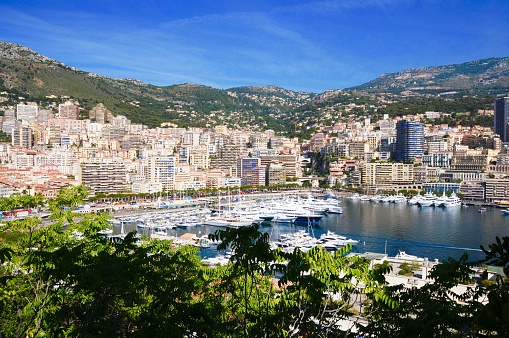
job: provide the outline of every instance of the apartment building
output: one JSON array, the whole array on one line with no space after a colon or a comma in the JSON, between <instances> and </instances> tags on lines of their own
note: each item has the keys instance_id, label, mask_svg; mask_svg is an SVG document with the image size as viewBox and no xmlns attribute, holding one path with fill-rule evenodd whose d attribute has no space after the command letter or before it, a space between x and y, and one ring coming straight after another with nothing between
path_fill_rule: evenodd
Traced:
<instances>
[{"instance_id":1,"label":"apartment building","mask_svg":"<svg viewBox=\"0 0 509 338\"><path fill-rule=\"evenodd\" d=\"M485 184L485 200L490 203L509 202L509 179L486 179Z\"/></svg>"},{"instance_id":2,"label":"apartment building","mask_svg":"<svg viewBox=\"0 0 509 338\"><path fill-rule=\"evenodd\" d=\"M62 104L59 104L58 109L58 113L59 117L68 119L77 120L79 119L79 107L75 104L72 102L68 101Z\"/></svg>"},{"instance_id":3,"label":"apartment building","mask_svg":"<svg viewBox=\"0 0 509 338\"><path fill-rule=\"evenodd\" d=\"M153 156L140 160L138 167L138 174L143 178L142 181L161 183L161 191L164 190L168 191L175 190L175 176L177 171L176 164L176 158L172 156Z\"/></svg>"},{"instance_id":4,"label":"apartment building","mask_svg":"<svg viewBox=\"0 0 509 338\"><path fill-rule=\"evenodd\" d=\"M286 184L286 178L287 176L286 171L286 167L283 165L271 163L265 166L266 170L266 180L265 184L266 186L270 186Z\"/></svg>"},{"instance_id":5,"label":"apartment building","mask_svg":"<svg viewBox=\"0 0 509 338\"><path fill-rule=\"evenodd\" d=\"M414 168L412 164L395 163L365 163L361 165L361 181L363 185L374 186L384 184L392 184L396 183L400 184L405 183L412 183L414 178L413 168Z\"/></svg>"},{"instance_id":6,"label":"apartment building","mask_svg":"<svg viewBox=\"0 0 509 338\"><path fill-rule=\"evenodd\" d=\"M78 176L79 184L90 187L94 193L119 193L128 191L127 182L127 175L125 163L120 159L111 158L109 159L103 159L100 161L89 161L80 163Z\"/></svg>"},{"instance_id":7,"label":"apartment building","mask_svg":"<svg viewBox=\"0 0 509 338\"><path fill-rule=\"evenodd\" d=\"M36 103L30 103L28 104L18 104L16 107L16 119L19 121L26 122L30 122L36 120L38 111L38 107Z\"/></svg>"},{"instance_id":8,"label":"apartment building","mask_svg":"<svg viewBox=\"0 0 509 338\"><path fill-rule=\"evenodd\" d=\"M18 146L27 149L31 149L33 145L33 136L32 129L27 126L21 125L17 127L12 129L11 138L11 142L12 146Z\"/></svg>"},{"instance_id":9,"label":"apartment building","mask_svg":"<svg viewBox=\"0 0 509 338\"><path fill-rule=\"evenodd\" d=\"M237 171L240 176L242 186L259 186L265 184L265 168L261 164L260 158L242 158L238 160L238 167Z\"/></svg>"},{"instance_id":10,"label":"apartment building","mask_svg":"<svg viewBox=\"0 0 509 338\"><path fill-rule=\"evenodd\" d=\"M207 170L209 167L209 153L208 148L206 145L202 144L198 144L198 145L191 146L189 150L189 164L194 167L198 170Z\"/></svg>"},{"instance_id":11,"label":"apartment building","mask_svg":"<svg viewBox=\"0 0 509 338\"><path fill-rule=\"evenodd\" d=\"M300 168L299 161L300 156L296 155L267 155L265 156L260 156L260 161L261 165L267 166L271 164L278 164L282 165L286 168L285 171L287 177L300 177L302 173Z\"/></svg>"}]
</instances>

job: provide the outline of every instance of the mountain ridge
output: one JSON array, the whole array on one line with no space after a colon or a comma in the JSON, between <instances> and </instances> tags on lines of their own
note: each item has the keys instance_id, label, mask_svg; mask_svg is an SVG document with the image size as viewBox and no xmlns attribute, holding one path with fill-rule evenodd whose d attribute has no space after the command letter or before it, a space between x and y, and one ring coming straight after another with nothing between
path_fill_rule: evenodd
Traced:
<instances>
[{"instance_id":1,"label":"mountain ridge","mask_svg":"<svg viewBox=\"0 0 509 338\"><path fill-rule=\"evenodd\" d=\"M4 101L3 106L16 99L16 95L23 96L28 100L44 103L50 95L62 98L72 98L79 101L84 118L97 103L101 102L116 115L124 115L135 123L142 123L152 127L167 123L182 126L211 127L222 123L233 128L256 130L272 129L291 135L300 132L313 132L320 125L332 125L342 120L347 121L363 116L377 118L389 105L398 103L407 111L411 111L415 100L406 99L445 96L449 99L462 96L485 97L509 91L509 58L492 58L473 61L461 64L407 69L399 72L385 74L362 85L341 90L333 89L321 93L299 92L271 85L263 86L243 86L223 89L197 84L177 84L166 86L156 86L131 78L112 78L80 70L44 56L22 45L0 42L0 86L2 90L13 93L11 101ZM489 99L469 106L473 113L478 108L485 109Z\"/></svg>"}]
</instances>

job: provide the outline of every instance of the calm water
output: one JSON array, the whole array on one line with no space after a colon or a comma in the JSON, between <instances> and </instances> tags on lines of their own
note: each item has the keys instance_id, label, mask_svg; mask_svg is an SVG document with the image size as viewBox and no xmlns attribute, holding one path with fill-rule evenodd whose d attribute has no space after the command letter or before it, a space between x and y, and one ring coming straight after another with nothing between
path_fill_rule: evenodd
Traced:
<instances>
[{"instance_id":1,"label":"calm water","mask_svg":"<svg viewBox=\"0 0 509 338\"><path fill-rule=\"evenodd\" d=\"M496 236L502 237L509 235L509 216L505 216L499 209L488 208L486 212L480 213L478 208L473 206L449 208L420 207L403 203L398 204L365 202L357 200L343 199L342 203L345 208L343 215L329 215L319 224L320 228L327 228L362 241L354 250L360 252L384 252L386 247L387 255L392 256L397 254L399 250L403 250L410 254L431 259L437 258L442 261L449 257L458 258L464 253L468 254L470 260L484 259L484 255L479 248L481 244L485 247L494 242Z\"/></svg>"},{"instance_id":2,"label":"calm water","mask_svg":"<svg viewBox=\"0 0 509 338\"><path fill-rule=\"evenodd\" d=\"M327 214L315 225L299 224L291 226L285 224L275 225L262 225L261 230L270 233L272 237L276 238L282 233L306 229L316 237L328 230L359 240L359 244L354 248L354 252L371 252L386 253L390 256L395 256L399 250L403 250L412 255L442 261L450 257L458 259L463 253L467 253L470 260L477 260L485 257L479 248L481 244L487 246L495 242L495 237L509 236L509 216L505 216L499 209L488 208L486 212L480 213L477 206L457 207L448 209L429 207L422 208L404 203L375 203L349 199L341 199L344 210L343 214ZM213 233L220 228L198 226L193 228L183 229L175 229L175 235L180 235L187 231L199 234ZM214 248L202 249L202 256L212 256L216 254Z\"/></svg>"}]
</instances>

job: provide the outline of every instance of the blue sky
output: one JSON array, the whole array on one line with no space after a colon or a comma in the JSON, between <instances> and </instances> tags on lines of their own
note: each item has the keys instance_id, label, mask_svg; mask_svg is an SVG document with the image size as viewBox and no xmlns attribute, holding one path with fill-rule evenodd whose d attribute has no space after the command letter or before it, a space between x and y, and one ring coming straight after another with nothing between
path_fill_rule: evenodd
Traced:
<instances>
[{"instance_id":1,"label":"blue sky","mask_svg":"<svg viewBox=\"0 0 509 338\"><path fill-rule=\"evenodd\" d=\"M485 58L509 56L509 0L339 0L335 1L265 0L244 1L214 0L205 1L155 0L0 0L0 40L24 45L46 56L82 70L117 78L134 78L156 85L195 83L223 89L246 85L274 85L294 90L322 92L328 89L342 89L364 83L386 73L412 68L459 63Z\"/></svg>"}]
</instances>

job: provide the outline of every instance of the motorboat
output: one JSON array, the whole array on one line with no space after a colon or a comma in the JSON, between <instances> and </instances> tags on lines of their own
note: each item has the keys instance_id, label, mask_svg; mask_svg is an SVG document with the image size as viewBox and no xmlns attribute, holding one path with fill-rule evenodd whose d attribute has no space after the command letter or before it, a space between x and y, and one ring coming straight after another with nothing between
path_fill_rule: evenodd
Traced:
<instances>
[{"instance_id":1,"label":"motorboat","mask_svg":"<svg viewBox=\"0 0 509 338\"><path fill-rule=\"evenodd\" d=\"M408 200L408 204L413 205L417 205L421 201L422 197L419 193Z\"/></svg>"},{"instance_id":2,"label":"motorboat","mask_svg":"<svg viewBox=\"0 0 509 338\"><path fill-rule=\"evenodd\" d=\"M408 254L404 251L401 251L401 249L395 257L396 259L408 261L417 262L423 262L424 260L424 258L423 258Z\"/></svg>"},{"instance_id":3,"label":"motorboat","mask_svg":"<svg viewBox=\"0 0 509 338\"><path fill-rule=\"evenodd\" d=\"M400 193L394 196L393 197L392 202L395 203L400 203L407 202L407 198L402 194Z\"/></svg>"},{"instance_id":4,"label":"motorboat","mask_svg":"<svg viewBox=\"0 0 509 338\"><path fill-rule=\"evenodd\" d=\"M443 207L448 199L448 198L445 193L445 189L442 195L443 196L436 197L434 204L434 206L439 207Z\"/></svg>"},{"instance_id":5,"label":"motorboat","mask_svg":"<svg viewBox=\"0 0 509 338\"><path fill-rule=\"evenodd\" d=\"M507 208L505 209L500 211L505 215L509 215L509 208Z\"/></svg>"},{"instance_id":6,"label":"motorboat","mask_svg":"<svg viewBox=\"0 0 509 338\"><path fill-rule=\"evenodd\" d=\"M355 245L359 243L359 241L354 239L351 239L328 230L327 233L322 234L318 240L318 244L319 244L325 247L329 246L333 246L337 248L343 247L344 246L348 244Z\"/></svg>"},{"instance_id":7,"label":"motorboat","mask_svg":"<svg viewBox=\"0 0 509 338\"><path fill-rule=\"evenodd\" d=\"M461 206L461 199L453 192L445 201L443 204L444 207L448 208L452 207Z\"/></svg>"},{"instance_id":8,"label":"motorboat","mask_svg":"<svg viewBox=\"0 0 509 338\"><path fill-rule=\"evenodd\" d=\"M339 206L333 206L329 207L329 208L328 212L334 214L342 214L344 209L343 207Z\"/></svg>"},{"instance_id":9,"label":"motorboat","mask_svg":"<svg viewBox=\"0 0 509 338\"><path fill-rule=\"evenodd\" d=\"M434 206L435 200L436 200L436 196L433 193L429 192L425 194L418 203L421 207L429 207Z\"/></svg>"}]
</instances>

